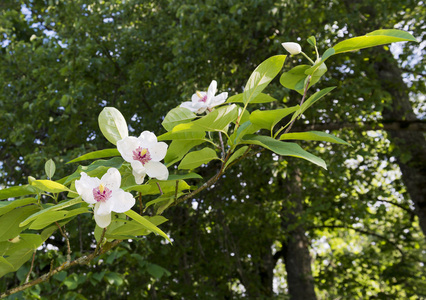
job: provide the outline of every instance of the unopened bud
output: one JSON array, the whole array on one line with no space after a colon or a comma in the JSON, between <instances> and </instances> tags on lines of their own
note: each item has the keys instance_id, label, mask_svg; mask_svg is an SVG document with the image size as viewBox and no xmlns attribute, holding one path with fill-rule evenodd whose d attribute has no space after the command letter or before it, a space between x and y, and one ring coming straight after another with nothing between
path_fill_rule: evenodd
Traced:
<instances>
[{"instance_id":1,"label":"unopened bud","mask_svg":"<svg viewBox=\"0 0 426 300\"><path fill-rule=\"evenodd\" d=\"M301 47L298 43L290 42L284 42L286 43L282 43L282 45L291 55L295 55L300 54L302 50L301 51Z\"/></svg>"}]
</instances>

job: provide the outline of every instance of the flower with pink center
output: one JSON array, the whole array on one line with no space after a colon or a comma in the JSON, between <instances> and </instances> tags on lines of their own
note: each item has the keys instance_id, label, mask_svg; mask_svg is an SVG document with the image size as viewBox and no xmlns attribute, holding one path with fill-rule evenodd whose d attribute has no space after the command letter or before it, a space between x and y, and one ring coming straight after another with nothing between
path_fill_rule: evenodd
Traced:
<instances>
[{"instance_id":1,"label":"flower with pink center","mask_svg":"<svg viewBox=\"0 0 426 300\"><path fill-rule=\"evenodd\" d=\"M144 130L138 138L134 137L125 137L124 139L117 141L117 148L124 160L130 163L133 169L132 174L134 175L136 184L142 184L146 175L150 176L152 178L156 178L160 180L166 180L169 175L168 169L164 164L160 162L166 156L168 145L163 142L158 142L155 134Z\"/></svg>"},{"instance_id":2,"label":"flower with pink center","mask_svg":"<svg viewBox=\"0 0 426 300\"><path fill-rule=\"evenodd\" d=\"M115 168L110 168L100 179L96 177L90 177L84 172L81 173L81 178L75 181L75 185L77 192L82 198L86 202L93 206L94 204L94 215L97 225L102 228L107 227L111 222L111 212L123 213L131 209L135 205L135 200L132 195L133 194L124 191L120 188L121 182L121 176L119 171Z\"/></svg>"},{"instance_id":3,"label":"flower with pink center","mask_svg":"<svg viewBox=\"0 0 426 300\"><path fill-rule=\"evenodd\" d=\"M223 104L226 100L228 96L228 92L224 92L216 96L215 95L217 91L217 83L214 79L210 85L207 92L202 91L198 91L192 95L191 101L184 102L179 106L190 110L195 113L200 114L206 111L206 110L211 111L213 107Z\"/></svg>"}]
</instances>

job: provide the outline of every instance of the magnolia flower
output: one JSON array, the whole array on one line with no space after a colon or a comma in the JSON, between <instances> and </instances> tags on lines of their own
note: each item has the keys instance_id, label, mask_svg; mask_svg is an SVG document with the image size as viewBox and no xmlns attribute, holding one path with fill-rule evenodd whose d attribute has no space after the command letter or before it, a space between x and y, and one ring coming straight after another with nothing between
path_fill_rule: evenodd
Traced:
<instances>
[{"instance_id":1,"label":"magnolia flower","mask_svg":"<svg viewBox=\"0 0 426 300\"><path fill-rule=\"evenodd\" d=\"M228 96L228 92L224 92L215 97L217 90L217 83L214 79L210 85L207 92L202 91L198 91L192 95L192 101L183 102L180 106L188 109L195 113L200 114L207 110L211 111L212 108L221 104L224 103Z\"/></svg>"},{"instance_id":2,"label":"magnolia flower","mask_svg":"<svg viewBox=\"0 0 426 300\"><path fill-rule=\"evenodd\" d=\"M281 43L283 44L281 45L292 55L296 55L301 53L302 52L301 47L298 43L290 42Z\"/></svg>"},{"instance_id":3,"label":"magnolia flower","mask_svg":"<svg viewBox=\"0 0 426 300\"><path fill-rule=\"evenodd\" d=\"M165 157L168 146L165 142L158 142L155 134L145 130L138 138L134 137L125 137L124 139L117 141L117 147L123 158L131 164L133 170L132 172L135 178L136 183L139 184L143 183L146 174L152 178L156 178L160 180L167 180L169 173L167 167L159 161Z\"/></svg>"},{"instance_id":4,"label":"magnolia flower","mask_svg":"<svg viewBox=\"0 0 426 300\"><path fill-rule=\"evenodd\" d=\"M135 200L131 193L123 191L120 187L121 183L121 176L119 171L115 168L111 168L100 179L96 177L90 177L84 172L81 173L81 178L75 181L75 185L77 192L82 198L86 202L94 206L94 215L97 225L102 228L107 227L111 222L111 212L123 213L131 209L135 205Z\"/></svg>"}]
</instances>

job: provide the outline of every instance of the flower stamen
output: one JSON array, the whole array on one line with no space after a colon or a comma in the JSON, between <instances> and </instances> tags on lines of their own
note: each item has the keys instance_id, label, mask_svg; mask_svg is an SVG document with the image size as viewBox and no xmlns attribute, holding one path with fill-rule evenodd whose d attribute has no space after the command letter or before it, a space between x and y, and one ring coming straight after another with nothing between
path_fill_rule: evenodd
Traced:
<instances>
[{"instance_id":1,"label":"flower stamen","mask_svg":"<svg viewBox=\"0 0 426 300\"><path fill-rule=\"evenodd\" d=\"M151 157L148 149L146 148L139 147L131 153L133 153L133 159L139 161L144 165L151 160Z\"/></svg>"},{"instance_id":2,"label":"flower stamen","mask_svg":"<svg viewBox=\"0 0 426 300\"><path fill-rule=\"evenodd\" d=\"M202 94L198 91L196 91L196 95L200 98L199 102L201 102L206 103L207 99L207 95L202 96Z\"/></svg>"},{"instance_id":3,"label":"flower stamen","mask_svg":"<svg viewBox=\"0 0 426 300\"><path fill-rule=\"evenodd\" d=\"M105 202L111 197L112 191L106 187L102 184L101 184L96 188L95 188L92 190L94 198L97 202Z\"/></svg>"}]
</instances>

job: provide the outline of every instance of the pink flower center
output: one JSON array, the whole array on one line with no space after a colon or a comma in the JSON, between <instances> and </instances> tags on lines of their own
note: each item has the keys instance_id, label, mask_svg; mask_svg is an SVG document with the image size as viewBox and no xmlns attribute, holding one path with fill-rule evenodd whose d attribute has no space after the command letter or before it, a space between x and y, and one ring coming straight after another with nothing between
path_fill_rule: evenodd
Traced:
<instances>
[{"instance_id":1,"label":"pink flower center","mask_svg":"<svg viewBox=\"0 0 426 300\"><path fill-rule=\"evenodd\" d=\"M133 159L139 161L144 165L151 160L151 157L148 149L146 148L138 147L137 149L133 151Z\"/></svg>"},{"instance_id":2,"label":"pink flower center","mask_svg":"<svg viewBox=\"0 0 426 300\"><path fill-rule=\"evenodd\" d=\"M105 187L101 184L100 183L99 187L95 188L92 190L94 198L97 202L105 202L111 197L112 191L106 187Z\"/></svg>"},{"instance_id":3,"label":"pink flower center","mask_svg":"<svg viewBox=\"0 0 426 300\"><path fill-rule=\"evenodd\" d=\"M201 102L206 103L207 99L207 95L206 95L200 99L199 102Z\"/></svg>"},{"instance_id":4,"label":"pink flower center","mask_svg":"<svg viewBox=\"0 0 426 300\"><path fill-rule=\"evenodd\" d=\"M207 94L203 96L202 96L201 92L197 91L196 94L196 95L201 99L197 101L200 102L206 103L207 99Z\"/></svg>"}]
</instances>

